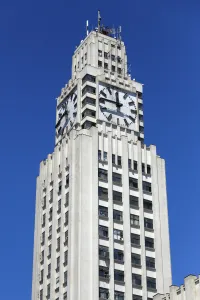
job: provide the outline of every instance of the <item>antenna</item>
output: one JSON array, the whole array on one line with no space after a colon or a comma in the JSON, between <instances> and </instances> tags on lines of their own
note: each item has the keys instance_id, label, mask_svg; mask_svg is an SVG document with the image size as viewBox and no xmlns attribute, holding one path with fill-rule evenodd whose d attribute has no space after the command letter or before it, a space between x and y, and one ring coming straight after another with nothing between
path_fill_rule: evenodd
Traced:
<instances>
[{"instance_id":1,"label":"antenna","mask_svg":"<svg viewBox=\"0 0 200 300\"><path fill-rule=\"evenodd\" d=\"M87 19L86 24L86 34L88 37L89 31L89 21Z\"/></svg>"},{"instance_id":2,"label":"antenna","mask_svg":"<svg viewBox=\"0 0 200 300\"><path fill-rule=\"evenodd\" d=\"M121 43L121 36L122 28L123 27L119 26L119 39Z\"/></svg>"},{"instance_id":3,"label":"antenna","mask_svg":"<svg viewBox=\"0 0 200 300\"><path fill-rule=\"evenodd\" d=\"M100 32L100 25L101 21L100 10L98 10L98 32Z\"/></svg>"}]
</instances>

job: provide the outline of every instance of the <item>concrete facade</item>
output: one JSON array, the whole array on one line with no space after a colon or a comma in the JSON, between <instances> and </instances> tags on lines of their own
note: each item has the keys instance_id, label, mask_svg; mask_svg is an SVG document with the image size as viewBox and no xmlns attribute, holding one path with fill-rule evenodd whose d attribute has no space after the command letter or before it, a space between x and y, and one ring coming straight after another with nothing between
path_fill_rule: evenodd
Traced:
<instances>
[{"instance_id":1,"label":"concrete facade","mask_svg":"<svg viewBox=\"0 0 200 300\"><path fill-rule=\"evenodd\" d=\"M171 287L170 285L170 292L164 295L162 294L158 294L153 297L153 300L199 300L200 298L200 274L197 278L197 276L189 275L191 276L187 276L184 280L184 285L181 285L180 287L172 285Z\"/></svg>"},{"instance_id":2,"label":"concrete facade","mask_svg":"<svg viewBox=\"0 0 200 300\"><path fill-rule=\"evenodd\" d=\"M143 127L142 84L130 79L127 73L127 58L124 43L120 42L120 62L112 62L109 58L101 58L107 61L108 69L98 68L99 51L118 51L120 41L97 32L91 32L76 50L72 62L72 78L62 91L57 100L58 107L69 93L76 87L77 93L77 114L73 126L64 131L63 135L55 138L56 145L53 153L48 155L47 159L41 162L39 175L37 181L33 269L32 300L42 300L46 299L57 300L95 300L99 299L122 300L151 300L156 293L167 293L171 284L171 267L165 170L165 161L158 156L154 145L147 146L143 143L144 133L139 129ZM112 86L135 93L138 117L135 123L135 130L102 121L99 117L99 98L98 87L100 82ZM87 84L95 89L95 93L83 95L82 91ZM82 82L88 73L95 78L95 82ZM115 63L121 74L109 71L110 66ZM82 116L85 109L95 111L96 115ZM86 97L94 100L94 104L83 104ZM59 117L57 112L56 116L57 122Z\"/></svg>"}]
</instances>

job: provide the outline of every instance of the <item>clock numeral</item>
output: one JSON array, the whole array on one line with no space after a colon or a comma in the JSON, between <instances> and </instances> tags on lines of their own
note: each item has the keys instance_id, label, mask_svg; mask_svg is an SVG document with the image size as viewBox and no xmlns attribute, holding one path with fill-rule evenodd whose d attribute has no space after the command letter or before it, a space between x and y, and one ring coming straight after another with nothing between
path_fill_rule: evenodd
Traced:
<instances>
[{"instance_id":1,"label":"clock numeral","mask_svg":"<svg viewBox=\"0 0 200 300\"><path fill-rule=\"evenodd\" d=\"M129 116L130 120L133 122L136 120L131 116Z\"/></svg>"},{"instance_id":2,"label":"clock numeral","mask_svg":"<svg viewBox=\"0 0 200 300\"><path fill-rule=\"evenodd\" d=\"M106 93L102 90L101 89L100 94L102 94L106 99L107 97Z\"/></svg>"},{"instance_id":3,"label":"clock numeral","mask_svg":"<svg viewBox=\"0 0 200 300\"><path fill-rule=\"evenodd\" d=\"M124 121L127 127L128 125L129 127L129 124L127 120L125 118Z\"/></svg>"},{"instance_id":4,"label":"clock numeral","mask_svg":"<svg viewBox=\"0 0 200 300\"><path fill-rule=\"evenodd\" d=\"M73 102L75 102L77 98L77 94L74 94L74 97Z\"/></svg>"},{"instance_id":5,"label":"clock numeral","mask_svg":"<svg viewBox=\"0 0 200 300\"><path fill-rule=\"evenodd\" d=\"M137 114L137 110L131 110L132 115L133 114Z\"/></svg>"},{"instance_id":6,"label":"clock numeral","mask_svg":"<svg viewBox=\"0 0 200 300\"><path fill-rule=\"evenodd\" d=\"M107 89L110 95L112 95L112 92L110 87L107 87Z\"/></svg>"},{"instance_id":7,"label":"clock numeral","mask_svg":"<svg viewBox=\"0 0 200 300\"><path fill-rule=\"evenodd\" d=\"M107 109L106 107L102 107L101 105L101 110L104 111L108 110Z\"/></svg>"},{"instance_id":8,"label":"clock numeral","mask_svg":"<svg viewBox=\"0 0 200 300\"><path fill-rule=\"evenodd\" d=\"M111 114L107 117L108 121L111 121L112 117L112 114Z\"/></svg>"},{"instance_id":9,"label":"clock numeral","mask_svg":"<svg viewBox=\"0 0 200 300\"><path fill-rule=\"evenodd\" d=\"M129 102L129 106L135 106L135 105L134 101L130 101L132 102Z\"/></svg>"},{"instance_id":10,"label":"clock numeral","mask_svg":"<svg viewBox=\"0 0 200 300\"><path fill-rule=\"evenodd\" d=\"M123 97L125 100L128 96L128 93L125 93Z\"/></svg>"},{"instance_id":11,"label":"clock numeral","mask_svg":"<svg viewBox=\"0 0 200 300\"><path fill-rule=\"evenodd\" d=\"M99 103L105 104L105 100L101 98L99 99Z\"/></svg>"}]
</instances>

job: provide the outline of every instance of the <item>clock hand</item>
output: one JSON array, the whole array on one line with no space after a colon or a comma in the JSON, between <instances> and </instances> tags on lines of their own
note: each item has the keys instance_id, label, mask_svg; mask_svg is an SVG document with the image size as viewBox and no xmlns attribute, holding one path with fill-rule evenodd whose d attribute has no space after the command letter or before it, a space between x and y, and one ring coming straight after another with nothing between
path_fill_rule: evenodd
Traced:
<instances>
[{"instance_id":1,"label":"clock hand","mask_svg":"<svg viewBox=\"0 0 200 300\"><path fill-rule=\"evenodd\" d=\"M109 113L117 115L121 117L127 116L125 114L118 110L114 110L103 107L101 107L101 110Z\"/></svg>"},{"instance_id":2,"label":"clock hand","mask_svg":"<svg viewBox=\"0 0 200 300\"><path fill-rule=\"evenodd\" d=\"M120 107L124 105L123 104L119 102L119 95L118 90L115 94L116 100L116 106L119 111L120 109Z\"/></svg>"}]
</instances>

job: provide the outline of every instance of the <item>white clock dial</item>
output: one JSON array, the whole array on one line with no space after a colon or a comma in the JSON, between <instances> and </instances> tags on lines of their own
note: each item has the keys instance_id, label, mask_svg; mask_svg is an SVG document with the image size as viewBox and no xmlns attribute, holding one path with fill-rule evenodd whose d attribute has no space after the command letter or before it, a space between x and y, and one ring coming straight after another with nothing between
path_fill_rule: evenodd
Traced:
<instances>
[{"instance_id":1,"label":"white clock dial","mask_svg":"<svg viewBox=\"0 0 200 300\"><path fill-rule=\"evenodd\" d=\"M137 114L136 100L136 96L135 94L130 92L124 91L115 87L110 86L106 86L100 85L99 88L99 100L100 112L99 110L100 119L109 122L122 126L127 127L131 129L135 129L135 121Z\"/></svg>"},{"instance_id":2,"label":"white clock dial","mask_svg":"<svg viewBox=\"0 0 200 300\"><path fill-rule=\"evenodd\" d=\"M68 132L71 128L74 125L77 113L77 91L76 89L70 93L62 102L58 107L58 121L56 125L56 129L57 133L58 136L63 135L64 131Z\"/></svg>"}]
</instances>

